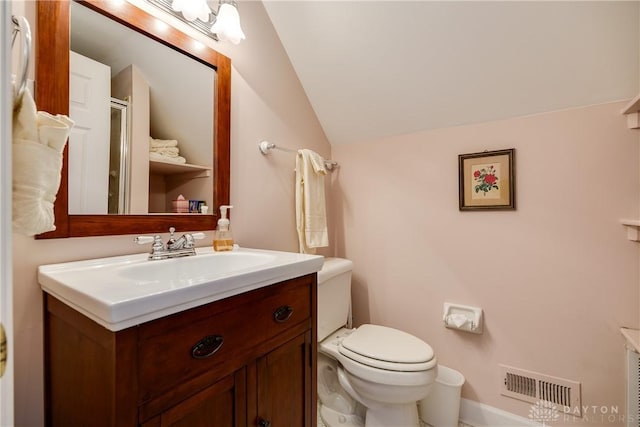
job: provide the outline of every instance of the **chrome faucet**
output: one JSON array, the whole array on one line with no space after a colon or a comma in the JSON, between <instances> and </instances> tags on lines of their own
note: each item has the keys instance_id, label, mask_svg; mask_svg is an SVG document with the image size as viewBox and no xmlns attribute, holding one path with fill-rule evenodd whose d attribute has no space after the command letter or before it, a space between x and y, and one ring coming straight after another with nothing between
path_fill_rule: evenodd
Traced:
<instances>
[{"instance_id":1,"label":"chrome faucet","mask_svg":"<svg viewBox=\"0 0 640 427\"><path fill-rule=\"evenodd\" d=\"M169 228L170 237L166 244L163 243L160 235L150 236L138 236L134 238L134 242L140 244L145 244L152 243L151 249L148 260L160 260L195 255L195 240L203 239L206 235L202 232L196 233L186 233L176 240L174 236L175 230L174 226Z\"/></svg>"}]
</instances>

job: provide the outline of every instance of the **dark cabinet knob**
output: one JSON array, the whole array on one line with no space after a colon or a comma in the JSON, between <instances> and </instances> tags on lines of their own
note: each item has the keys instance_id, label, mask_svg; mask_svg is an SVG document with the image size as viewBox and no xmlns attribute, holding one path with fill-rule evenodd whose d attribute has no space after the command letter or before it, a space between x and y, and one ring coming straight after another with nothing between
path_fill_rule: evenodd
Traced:
<instances>
[{"instance_id":1,"label":"dark cabinet knob","mask_svg":"<svg viewBox=\"0 0 640 427\"><path fill-rule=\"evenodd\" d=\"M207 358L211 356L217 352L222 346L224 341L222 336L216 335L213 335L205 337L199 341L192 347L191 352L192 357L196 359L202 359Z\"/></svg>"},{"instance_id":2,"label":"dark cabinet knob","mask_svg":"<svg viewBox=\"0 0 640 427\"><path fill-rule=\"evenodd\" d=\"M286 321L292 316L293 312L293 308L287 305L283 305L283 306L278 307L274 312L273 316L275 321L279 323L282 323Z\"/></svg>"},{"instance_id":3,"label":"dark cabinet knob","mask_svg":"<svg viewBox=\"0 0 640 427\"><path fill-rule=\"evenodd\" d=\"M271 424L269 420L261 419L260 420L258 424L259 427L270 427Z\"/></svg>"}]
</instances>

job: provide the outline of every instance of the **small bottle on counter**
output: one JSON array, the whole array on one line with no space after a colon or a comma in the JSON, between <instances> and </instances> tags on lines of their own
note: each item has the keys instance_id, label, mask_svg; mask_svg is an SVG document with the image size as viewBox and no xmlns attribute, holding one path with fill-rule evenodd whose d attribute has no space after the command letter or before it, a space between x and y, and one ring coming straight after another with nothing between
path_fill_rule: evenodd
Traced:
<instances>
[{"instance_id":1,"label":"small bottle on counter","mask_svg":"<svg viewBox=\"0 0 640 427\"><path fill-rule=\"evenodd\" d=\"M220 210L221 216L217 224L217 229L215 230L213 242L213 249L216 251L229 251L233 250L234 242L232 233L230 229L230 222L227 218L227 210L234 207L229 205L221 205Z\"/></svg>"}]
</instances>

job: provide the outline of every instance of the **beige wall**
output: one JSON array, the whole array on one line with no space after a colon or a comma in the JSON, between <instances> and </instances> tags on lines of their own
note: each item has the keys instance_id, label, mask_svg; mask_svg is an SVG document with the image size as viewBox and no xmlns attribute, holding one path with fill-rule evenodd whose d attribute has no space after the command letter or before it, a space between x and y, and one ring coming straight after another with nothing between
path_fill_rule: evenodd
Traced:
<instances>
[{"instance_id":1,"label":"beige wall","mask_svg":"<svg viewBox=\"0 0 640 427\"><path fill-rule=\"evenodd\" d=\"M396 327L417 335L432 345L440 363L461 371L467 379L462 396L527 417L531 405L500 396L498 364L506 364L582 382L583 405L618 406L624 414L624 342L618 330L620 326L639 327L638 243L628 241L620 218L637 218L640 196L637 131L626 129L625 118L618 113L625 103L613 103L468 126L437 130L358 144L333 146L332 155L342 165L332 184L337 252L354 261L354 314L356 323L371 322ZM517 210L498 212L459 212L457 155L504 148L516 148ZM483 307L486 322L483 335L476 335L443 328L442 318L444 301Z\"/></svg>"},{"instance_id":2,"label":"beige wall","mask_svg":"<svg viewBox=\"0 0 640 427\"><path fill-rule=\"evenodd\" d=\"M239 244L250 247L297 251L294 216L293 191L295 157L291 154L278 152L264 158L256 147L262 137L285 147L308 147L328 156L330 147L260 2L241 3L242 20L247 39L238 46L215 44L216 48L232 58L232 106L231 201L235 207L232 216L232 226ZM131 236L38 240L14 234L14 289L16 386L15 390L16 412L16 426L41 426L43 421L42 322L42 297L36 276L37 265L73 260L140 252L147 249L133 244ZM34 23L34 2L14 2L14 13L24 14ZM211 243L211 236L209 232L205 242Z\"/></svg>"}]
</instances>

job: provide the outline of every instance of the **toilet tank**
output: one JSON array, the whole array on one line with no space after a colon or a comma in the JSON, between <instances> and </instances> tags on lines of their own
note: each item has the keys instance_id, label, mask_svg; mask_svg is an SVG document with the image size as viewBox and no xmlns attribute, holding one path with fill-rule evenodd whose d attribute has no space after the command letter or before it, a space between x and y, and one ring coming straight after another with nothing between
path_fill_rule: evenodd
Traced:
<instances>
[{"instance_id":1,"label":"toilet tank","mask_svg":"<svg viewBox=\"0 0 640 427\"><path fill-rule=\"evenodd\" d=\"M351 280L353 263L350 260L338 258L325 258L323 268L317 273L318 281L318 306L317 310L318 314L318 341L321 341L329 335L347 324L349 318L351 302Z\"/></svg>"}]
</instances>

